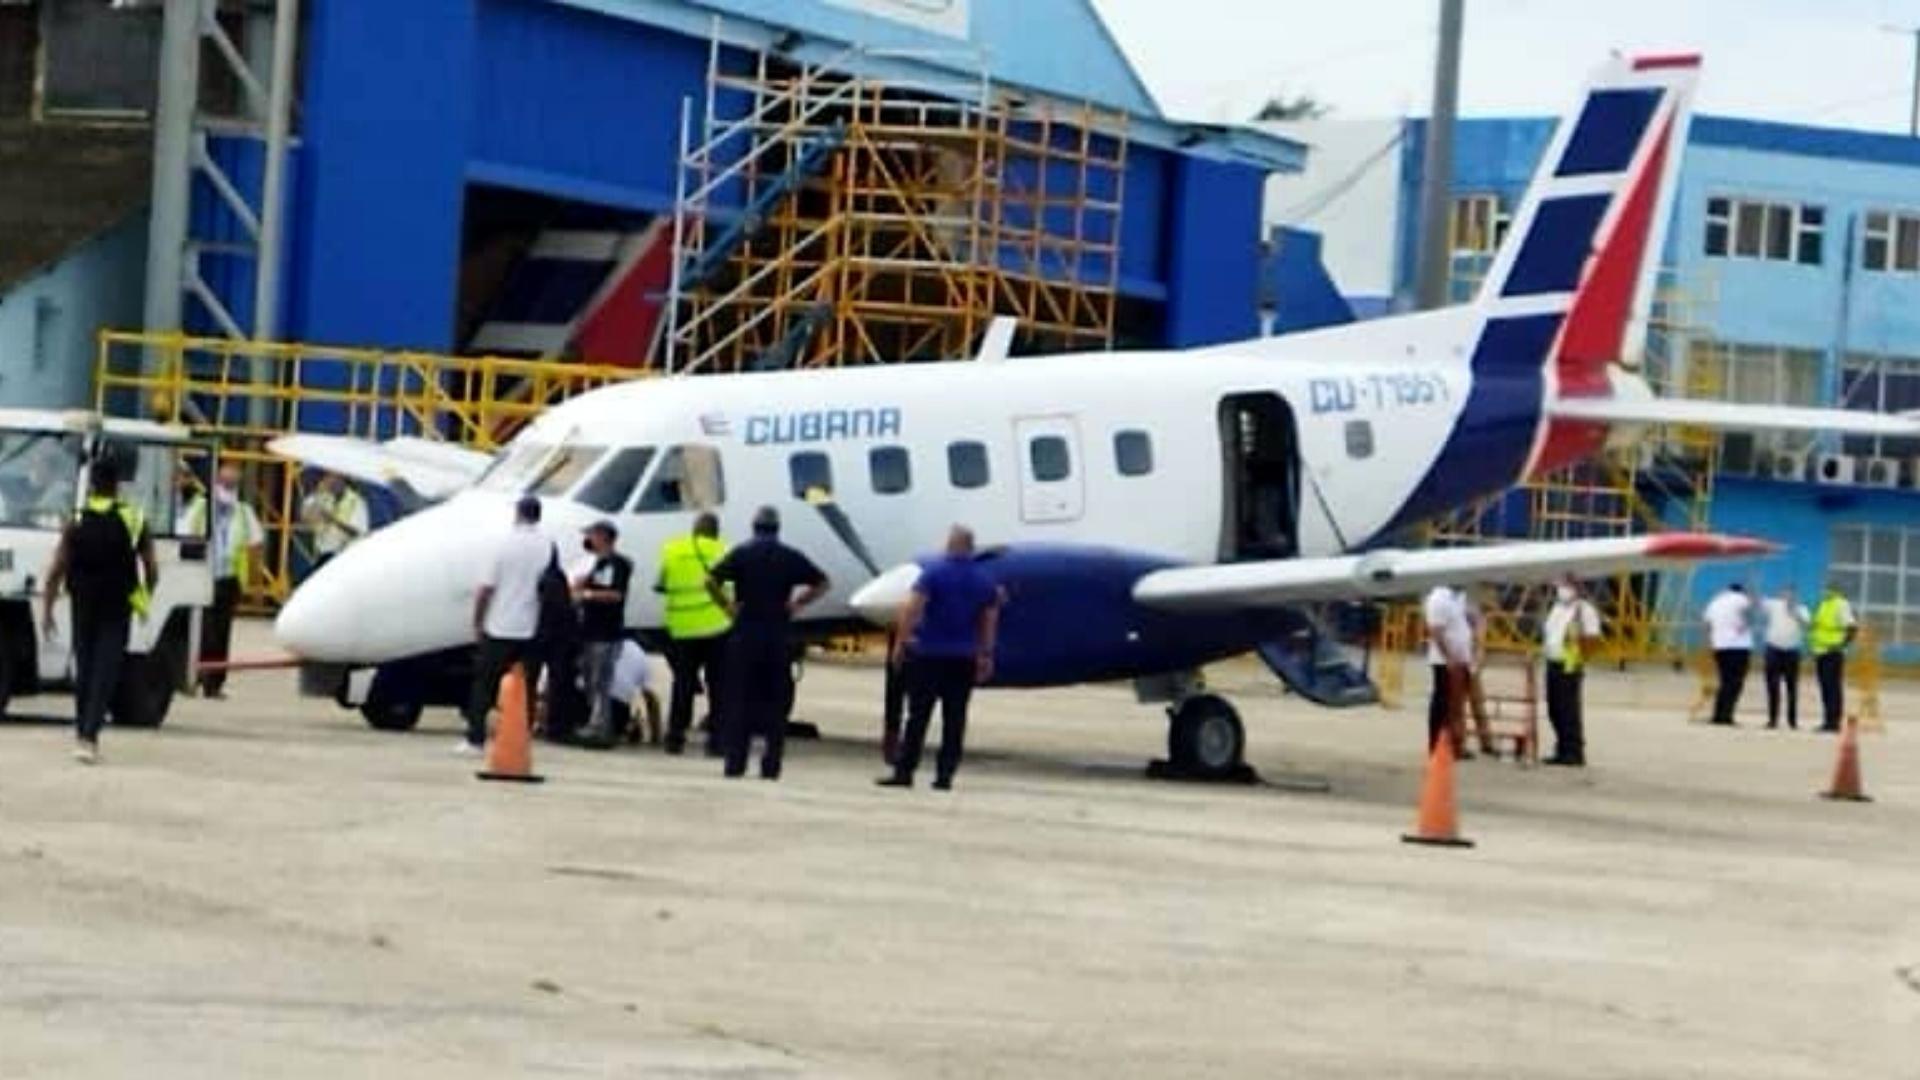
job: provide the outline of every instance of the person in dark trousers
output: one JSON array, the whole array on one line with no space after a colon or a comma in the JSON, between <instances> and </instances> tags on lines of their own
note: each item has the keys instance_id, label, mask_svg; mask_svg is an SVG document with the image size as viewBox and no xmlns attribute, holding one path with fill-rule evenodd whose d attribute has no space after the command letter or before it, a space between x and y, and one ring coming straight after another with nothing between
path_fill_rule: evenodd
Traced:
<instances>
[{"instance_id":1,"label":"person in dark trousers","mask_svg":"<svg viewBox=\"0 0 1920 1080\"><path fill-rule=\"evenodd\" d=\"M1542 623L1542 650L1546 671L1545 686L1548 717L1555 736L1554 752L1544 763L1557 766L1585 767L1585 751L1582 690L1584 663L1599 643L1600 619L1597 609L1583 596L1578 580L1569 575L1556 588L1555 601Z\"/></svg>"},{"instance_id":2,"label":"person in dark trousers","mask_svg":"<svg viewBox=\"0 0 1920 1080\"><path fill-rule=\"evenodd\" d=\"M890 662L901 671L907 690L907 720L904 739L898 747L892 774L877 781L881 786L910 787L923 750L936 701L941 709L942 733L934 783L935 790L949 790L963 755L967 710L974 685L990 679L1002 592L974 559L974 536L968 528L955 525L950 531L943 557L924 566L897 623Z\"/></svg>"},{"instance_id":3,"label":"person in dark trousers","mask_svg":"<svg viewBox=\"0 0 1920 1080\"><path fill-rule=\"evenodd\" d=\"M613 522L602 519L586 529L586 544L594 563L572 583L573 597L579 606L584 670L584 691L590 703L590 714L581 741L590 745L612 747L619 737L612 716L609 689L625 632L625 611L634 564L615 550L618 532Z\"/></svg>"},{"instance_id":4,"label":"person in dark trousers","mask_svg":"<svg viewBox=\"0 0 1920 1080\"><path fill-rule=\"evenodd\" d=\"M118 472L113 461L99 458L90 467L88 497L78 517L62 533L48 570L43 595L42 625L48 639L57 634L53 608L63 588L69 595L76 687L76 759L87 765L99 761L99 733L104 725L126 651L131 616L137 611L144 618L146 598L159 581L150 535L138 509L118 499Z\"/></svg>"},{"instance_id":5,"label":"person in dark trousers","mask_svg":"<svg viewBox=\"0 0 1920 1080\"><path fill-rule=\"evenodd\" d=\"M466 733L458 751L478 755L486 742L488 715L496 700L501 679L514 663L523 664L527 696L526 715L531 719L533 712L533 688L539 679L536 645L540 628L543 594L552 592L548 579L560 575L557 548L538 528L543 511L538 498L526 495L516 503L513 527L487 565L476 591L473 612L474 632L478 643L473 686L465 713Z\"/></svg>"},{"instance_id":6,"label":"person in dark trousers","mask_svg":"<svg viewBox=\"0 0 1920 1080\"><path fill-rule=\"evenodd\" d=\"M727 553L720 536L717 515L702 511L688 535L671 538L661 546L655 591L663 595L664 622L668 637L667 658L673 676L664 749L670 754L682 754L692 719L694 699L704 688L708 698L707 752L718 757L725 680L720 673L731 623L726 607L710 594L707 585L711 571Z\"/></svg>"},{"instance_id":7,"label":"person in dark trousers","mask_svg":"<svg viewBox=\"0 0 1920 1080\"><path fill-rule=\"evenodd\" d=\"M1809 640L1822 701L1823 721L1819 731L1826 733L1840 732L1844 706L1844 661L1846 649L1852 645L1858 633L1857 620L1850 603L1837 583L1829 582L1819 604L1813 612Z\"/></svg>"},{"instance_id":8,"label":"person in dark trousers","mask_svg":"<svg viewBox=\"0 0 1920 1080\"><path fill-rule=\"evenodd\" d=\"M182 533L207 537L209 562L214 576L213 602L204 615L199 658L205 666L198 679L203 697L223 699L232 624L238 602L263 563L264 530L254 509L239 494L242 475L239 465L230 461L218 467L210 495L196 495L186 510Z\"/></svg>"},{"instance_id":9,"label":"person in dark trousers","mask_svg":"<svg viewBox=\"0 0 1920 1080\"><path fill-rule=\"evenodd\" d=\"M1709 602L1703 613L1716 664L1718 683L1711 723L1733 727L1735 714L1750 666L1752 643L1751 615L1752 603L1742 584L1734 581Z\"/></svg>"},{"instance_id":10,"label":"person in dark trousers","mask_svg":"<svg viewBox=\"0 0 1920 1080\"><path fill-rule=\"evenodd\" d=\"M1427 751L1430 755L1441 737L1445 736L1456 760L1471 759L1464 746L1464 711L1469 691L1473 649L1473 632L1461 590L1443 583L1430 590L1422 605L1427 634L1427 655L1433 678L1429 703Z\"/></svg>"},{"instance_id":11,"label":"person in dark trousers","mask_svg":"<svg viewBox=\"0 0 1920 1080\"><path fill-rule=\"evenodd\" d=\"M779 541L780 517L770 505L755 512L752 540L730 551L712 571L708 586L715 603L726 605L733 619L724 674L728 683L721 720L725 775L733 779L744 775L753 737L760 734L766 744L759 771L762 779L778 780L782 768L786 714L793 697L790 629L792 617L826 593L829 579L805 555Z\"/></svg>"},{"instance_id":12,"label":"person in dark trousers","mask_svg":"<svg viewBox=\"0 0 1920 1080\"><path fill-rule=\"evenodd\" d=\"M1764 600L1765 625L1764 630L1765 650L1763 666L1768 715L1767 727L1772 730L1779 726L1781 701L1784 689L1787 726L1797 730L1797 692L1804 638L1810 615L1805 605L1798 602L1792 584L1782 586L1778 596Z\"/></svg>"}]
</instances>

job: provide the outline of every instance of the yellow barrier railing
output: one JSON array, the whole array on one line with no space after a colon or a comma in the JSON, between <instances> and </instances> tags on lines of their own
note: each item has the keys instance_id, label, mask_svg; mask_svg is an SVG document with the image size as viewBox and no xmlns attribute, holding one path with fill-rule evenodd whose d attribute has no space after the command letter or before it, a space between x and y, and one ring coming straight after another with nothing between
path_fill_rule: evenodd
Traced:
<instances>
[{"instance_id":1,"label":"yellow barrier railing","mask_svg":"<svg viewBox=\"0 0 1920 1080\"><path fill-rule=\"evenodd\" d=\"M635 369L568 362L461 356L276 342L106 331L100 335L94 375L96 409L106 415L180 423L214 439L223 458L243 465L246 492L267 534L265 566L246 594L249 609L268 610L290 594L297 574L312 560L311 538L298 510L308 491L301 470L265 451L266 440L297 430L379 439L408 435L444 440L485 451L496 449L548 406L585 391L644 375ZM205 477L181 478L186 485L204 482Z\"/></svg>"}]
</instances>

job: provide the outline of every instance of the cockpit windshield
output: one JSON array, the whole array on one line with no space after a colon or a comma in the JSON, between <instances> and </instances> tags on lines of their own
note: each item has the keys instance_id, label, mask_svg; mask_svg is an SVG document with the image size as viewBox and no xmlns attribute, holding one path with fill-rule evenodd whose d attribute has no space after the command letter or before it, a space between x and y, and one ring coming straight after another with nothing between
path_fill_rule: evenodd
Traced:
<instances>
[{"instance_id":1,"label":"cockpit windshield","mask_svg":"<svg viewBox=\"0 0 1920 1080\"><path fill-rule=\"evenodd\" d=\"M534 473L555 448L552 444L516 441L500 451L492 463L475 483L479 490L522 493L531 482Z\"/></svg>"},{"instance_id":2,"label":"cockpit windshield","mask_svg":"<svg viewBox=\"0 0 1920 1080\"><path fill-rule=\"evenodd\" d=\"M75 433L0 431L0 526L60 529L75 507L83 448L81 437Z\"/></svg>"},{"instance_id":3,"label":"cockpit windshield","mask_svg":"<svg viewBox=\"0 0 1920 1080\"><path fill-rule=\"evenodd\" d=\"M605 454L605 447L563 442L559 444L538 442L516 442L504 450L475 484L481 490L553 496L567 493L579 483Z\"/></svg>"}]
</instances>

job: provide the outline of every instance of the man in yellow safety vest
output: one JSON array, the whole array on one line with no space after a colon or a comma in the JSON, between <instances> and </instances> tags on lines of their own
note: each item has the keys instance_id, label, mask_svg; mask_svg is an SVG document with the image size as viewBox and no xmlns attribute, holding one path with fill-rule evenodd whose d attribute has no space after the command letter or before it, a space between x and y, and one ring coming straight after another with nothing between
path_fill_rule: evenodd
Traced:
<instances>
[{"instance_id":1,"label":"man in yellow safety vest","mask_svg":"<svg viewBox=\"0 0 1920 1080\"><path fill-rule=\"evenodd\" d=\"M312 569L317 570L370 530L367 504L357 491L338 474L327 473L322 475L314 491L301 502L301 519L310 531L315 557Z\"/></svg>"},{"instance_id":2,"label":"man in yellow safety vest","mask_svg":"<svg viewBox=\"0 0 1920 1080\"><path fill-rule=\"evenodd\" d=\"M1844 660L1846 648L1853 643L1858 631L1857 622L1853 609L1837 583L1830 581L1820 602L1814 611L1808 635L1808 646L1814 657L1815 669L1823 707L1823 722L1819 731L1839 732L1844 706Z\"/></svg>"},{"instance_id":3,"label":"man in yellow safety vest","mask_svg":"<svg viewBox=\"0 0 1920 1080\"><path fill-rule=\"evenodd\" d=\"M1582 689L1584 660L1598 643L1601 628L1598 610L1582 594L1579 581L1570 574L1558 584L1554 602L1542 624L1542 648L1546 669L1545 687L1548 717L1555 736L1555 751L1544 763L1551 765L1581 767L1585 765Z\"/></svg>"},{"instance_id":4,"label":"man in yellow safety vest","mask_svg":"<svg viewBox=\"0 0 1920 1080\"><path fill-rule=\"evenodd\" d=\"M710 511L699 514L689 534L668 539L660 548L656 592L663 594L664 622L669 638L667 655L673 678L664 750L670 754L682 754L692 717L693 699L704 683L708 697L709 719L706 744L709 756L718 755L724 684L720 671L732 619L708 591L709 573L726 556L726 545L720 540L718 518Z\"/></svg>"},{"instance_id":5,"label":"man in yellow safety vest","mask_svg":"<svg viewBox=\"0 0 1920 1080\"><path fill-rule=\"evenodd\" d=\"M237 604L254 568L260 565L265 533L254 510L239 497L240 466L230 462L219 466L210 500L206 494L196 495L186 510L181 531L187 535L208 537L208 560L214 579L213 603L205 613L199 658L203 665L216 665L202 670L199 681L203 695L213 699L224 698L225 664L230 646L232 622Z\"/></svg>"},{"instance_id":6,"label":"man in yellow safety vest","mask_svg":"<svg viewBox=\"0 0 1920 1080\"><path fill-rule=\"evenodd\" d=\"M55 604L63 589L69 594L76 695L76 759L87 765L98 761L98 735L105 723L127 648L131 615L146 615L147 598L159 579L150 537L139 509L118 498L118 471L113 460L95 459L89 470L89 495L80 514L62 533L47 574L42 600L42 630L49 639L56 633Z\"/></svg>"}]
</instances>

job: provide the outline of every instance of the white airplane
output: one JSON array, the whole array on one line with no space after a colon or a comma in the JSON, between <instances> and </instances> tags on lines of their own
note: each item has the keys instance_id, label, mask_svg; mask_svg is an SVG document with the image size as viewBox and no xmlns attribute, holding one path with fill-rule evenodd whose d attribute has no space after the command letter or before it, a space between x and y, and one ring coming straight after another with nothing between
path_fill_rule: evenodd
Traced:
<instances>
[{"instance_id":1,"label":"white airplane","mask_svg":"<svg viewBox=\"0 0 1920 1080\"><path fill-rule=\"evenodd\" d=\"M1324 655L1297 647L1308 602L1412 594L1440 582L1534 581L1765 555L1762 541L1689 533L1422 551L1377 547L1410 525L1631 439L1650 422L1916 436L1920 420L1875 414L1656 400L1630 365L1640 354L1699 62L1696 57L1645 57L1609 62L1555 136L1475 303L1439 311L1201 349L1007 359L1008 325L997 325L977 362L643 380L587 393L544 412L494 458L404 440L380 446L305 434L278 440L278 453L375 482L403 477L418 496L445 499L357 543L298 588L277 619L278 639L302 659L333 669L413 662L416 676L471 642L469 611L477 574L525 491L544 497L546 529L565 544L593 519L615 518L625 552L642 566L704 506L720 513L725 536L742 537L757 506L784 508L785 538L818 561L835 582L808 629L889 618L951 522L967 522L990 549L987 565L1013 598L1002 620L994 685L1029 687L1132 677L1172 694L1170 748L1176 761L1212 775L1237 769L1245 737L1233 708L1183 676L1222 658L1257 650L1295 688L1327 705L1372 700L1364 677L1323 680ZM661 626L658 597L636 588L627 615L638 630ZM383 722L411 727L418 703L406 702Z\"/></svg>"}]
</instances>

